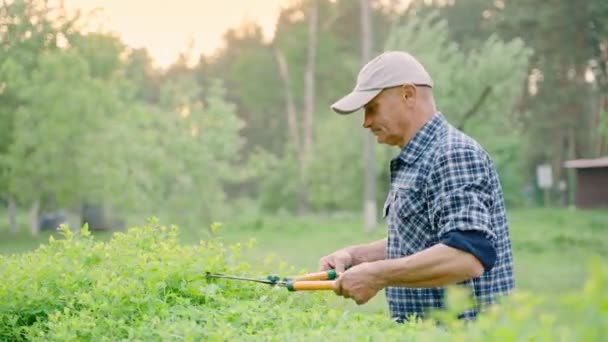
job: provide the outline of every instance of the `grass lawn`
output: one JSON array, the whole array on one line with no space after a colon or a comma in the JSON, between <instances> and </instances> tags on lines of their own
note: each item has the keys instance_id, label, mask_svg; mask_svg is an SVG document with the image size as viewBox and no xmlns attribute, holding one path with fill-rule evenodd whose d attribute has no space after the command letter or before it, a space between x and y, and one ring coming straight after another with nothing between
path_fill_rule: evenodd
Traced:
<instances>
[{"instance_id":1,"label":"grass lawn","mask_svg":"<svg viewBox=\"0 0 608 342\"><path fill-rule=\"evenodd\" d=\"M519 288L550 296L581 287L586 278L588 261L592 256L599 256L608 262L608 211L581 211L560 209L511 210L509 217L515 260L516 284ZM261 265L271 256L277 262L283 262L294 267L298 272L315 271L319 257L345 246L384 238L385 228L382 223L373 233L364 233L357 217L310 217L302 218L273 216L251 218L225 223L221 231L221 238L227 243L246 242L253 238L257 241L253 248L244 252L248 262L254 267ZM4 226L0 226L0 254L9 254L30 250L48 241L49 232L34 239L25 234L10 236ZM366 305L358 306L351 301L336 297L331 301L332 305L367 312L377 311L386 312L384 293L380 293ZM193 231L183 230L181 240L185 243L195 243L206 236L206 231ZM95 237L100 240L108 239L111 234L99 233ZM244 286L263 286L244 282Z\"/></svg>"}]
</instances>

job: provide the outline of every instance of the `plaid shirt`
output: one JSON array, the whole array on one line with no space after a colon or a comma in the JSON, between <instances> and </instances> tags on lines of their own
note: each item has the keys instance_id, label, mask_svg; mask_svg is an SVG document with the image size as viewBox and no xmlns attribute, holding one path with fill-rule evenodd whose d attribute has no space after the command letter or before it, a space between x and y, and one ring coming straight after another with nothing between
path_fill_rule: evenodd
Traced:
<instances>
[{"instance_id":1,"label":"plaid shirt","mask_svg":"<svg viewBox=\"0 0 608 342\"><path fill-rule=\"evenodd\" d=\"M384 215L388 221L387 259L398 258L410 255L439 243L445 233L456 230L474 230L482 232L496 250L496 261L493 268L479 277L460 283L470 288L478 305L494 303L498 295L507 294L514 287L511 246L501 186L491 159L479 144L449 124L441 113L437 113L413 138L390 163L391 187L384 206ZM426 318L426 310L430 308L443 308L444 287L420 288L390 287L385 290L391 316L399 323L411 315ZM477 306L460 314L461 318L474 319L480 311Z\"/></svg>"}]
</instances>

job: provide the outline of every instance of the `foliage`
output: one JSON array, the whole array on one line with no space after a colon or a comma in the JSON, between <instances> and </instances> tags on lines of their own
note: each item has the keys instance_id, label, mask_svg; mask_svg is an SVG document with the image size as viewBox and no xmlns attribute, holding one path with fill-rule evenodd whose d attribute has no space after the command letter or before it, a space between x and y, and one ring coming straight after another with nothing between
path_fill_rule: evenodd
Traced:
<instances>
[{"instance_id":1,"label":"foliage","mask_svg":"<svg viewBox=\"0 0 608 342\"><path fill-rule=\"evenodd\" d=\"M21 97L28 99L28 105L20 107L15 119L14 140L9 149L8 156L10 163L10 192L18 195L20 200L25 203L32 203L48 193L54 193L61 205L70 205L80 193L79 160L81 150L86 147L83 140L88 130L97 131L103 117L104 105L92 101L93 95L103 91L100 84L91 79L86 61L74 52L46 52L40 58L40 65L32 74L31 80L21 89ZM72 119L78 117L77 121Z\"/></svg>"},{"instance_id":2,"label":"foliage","mask_svg":"<svg viewBox=\"0 0 608 342\"><path fill-rule=\"evenodd\" d=\"M40 58L44 52L52 51L57 49L58 42L69 42L73 36L80 28L80 16L66 13L64 6L48 6L47 1L35 0L15 0L13 1L3 1L0 7L0 69L0 189L0 195L7 195L10 167L6 154L13 140L17 112L23 105L27 105L29 99L22 97L23 87L30 84L30 74L35 70Z\"/></svg>"},{"instance_id":3,"label":"foliage","mask_svg":"<svg viewBox=\"0 0 608 342\"><path fill-rule=\"evenodd\" d=\"M149 51L127 47L118 37L105 33L85 33L82 17L40 0L13 0L0 4L0 121L0 200L15 199L19 207L31 206L41 199L41 210L67 209L77 211L82 202L100 202L135 217L156 214L183 225L202 224L228 216L237 209L230 205L245 196L263 211L294 210L298 205L300 165L306 167L309 206L317 212L361 211L364 185L362 138L366 133L360 126L360 116L336 116L328 106L352 87L361 64L361 25L359 1L317 0L319 25L314 76L315 91L313 144L310 159L301 164L293 152L287 123L285 90L291 90L297 117L302 118L307 41L308 1L294 1L280 9L274 37L267 42L259 25L249 22L225 32L224 47L211 56L201 56L197 65L189 67L183 58L166 70L154 68ZM411 51L425 63L435 79L437 105L451 122L475 138L489 151L497 165L508 206L526 204L522 189L534 183L534 168L539 161L562 165L562 159L606 155L607 144L596 137L608 135L605 122L597 124L598 112L606 112L606 23L607 1L591 0L581 8L568 1L556 1L554 6L541 6L530 0L496 1L414 1L405 7L401 1L374 0L370 2L374 55L387 48ZM388 184L388 161L397 151L376 145L377 201L382 204ZM285 87L277 63L276 50L285 56L290 82ZM555 180L564 179L562 167L554 168Z\"/></svg>"},{"instance_id":4,"label":"foliage","mask_svg":"<svg viewBox=\"0 0 608 342\"><path fill-rule=\"evenodd\" d=\"M253 271L250 264L244 261L242 252L252 247L255 242L227 244L221 238L221 226L214 224L211 229L212 235L196 244L185 246L178 242L179 228L163 226L154 218L147 223L113 235L107 242L96 242L85 226L77 233L64 226L60 230L63 238L51 240L34 251L0 258L0 338L4 340L61 341L78 339L109 340L227 340L307 340L322 338L336 341L389 339L424 340L470 340L475 341L498 340L602 340L608 325L607 294L604 290L608 275L606 265L598 261L591 264L590 277L582 289L550 299L564 312L569 312L566 324L555 313L539 310L539 303L550 298L519 291L484 315L475 324L465 324L452 318L451 312L457 312L462 294L457 288L450 288L448 295L449 308L433 315L443 322L443 328L436 327L431 320L398 325L382 315L364 314L342 310L327 304L332 293L291 293L282 288L269 288L264 285L219 279L211 280L205 278L205 271L261 277L267 272L294 273L294 268L267 263L260 271Z\"/></svg>"},{"instance_id":5,"label":"foliage","mask_svg":"<svg viewBox=\"0 0 608 342\"><path fill-rule=\"evenodd\" d=\"M5 61L0 72L18 90L19 97L26 100L16 113L7 152L2 158L8 190L22 204L27 205L50 195L53 200L53 207L76 208L84 201L106 202L122 211L165 213L177 223L210 222L212 214L221 219L219 211L223 198L223 185L236 177L245 177L231 172L230 164L236 161L243 142L238 133L244 125L236 116L234 106L224 100L226 93L220 81L210 82L203 101L199 100L202 90L191 78L186 77L165 83L160 90L159 106L151 106L137 100L136 85L123 77L123 66L119 64L118 56L124 49L120 42L108 37L80 37L70 49L43 52L39 58L39 66L31 73L31 79L24 78L19 64L11 59ZM92 45L107 45L106 54L94 54Z\"/></svg>"},{"instance_id":6,"label":"foliage","mask_svg":"<svg viewBox=\"0 0 608 342\"><path fill-rule=\"evenodd\" d=\"M229 30L224 35L225 48L217 52L215 58L209 61L202 59L200 63L196 68L196 72L202 79L201 83L204 87L214 78L222 79L228 91L228 99L237 106L237 114L246 124L241 133L243 137L249 141L256 141L258 147L279 154L280 148L286 139L286 122L282 113L285 106L283 102L283 94L279 91L272 91L281 88L280 80L272 49L263 40L261 28L253 24L249 25L245 24L241 27ZM243 152L250 152L254 150L254 145L246 145ZM267 134L270 130L274 134Z\"/></svg>"},{"instance_id":7,"label":"foliage","mask_svg":"<svg viewBox=\"0 0 608 342\"><path fill-rule=\"evenodd\" d=\"M312 205L318 210L339 211L360 211L363 194L363 176L364 172L363 153L363 140L364 136L372 133L362 128L362 116L356 114L344 116L334 114L330 117L324 118L316 131L318 143L315 147L314 153L316 157L310 165L311 183L310 188ZM382 204L389 186L388 177L388 159L392 157L398 152L398 148L375 144L375 149L378 191L376 200Z\"/></svg>"},{"instance_id":8,"label":"foliage","mask_svg":"<svg viewBox=\"0 0 608 342\"><path fill-rule=\"evenodd\" d=\"M539 6L537 1L523 0L504 1L503 8L491 10L488 28L507 38L520 37L535 50L529 66L531 91L522 100L521 104L530 114L522 120L525 126L524 147L520 156L526 161L529 175L533 175L538 163L552 163L555 183L568 180L568 189L576 188L575 179L566 175L566 170L561 166L565 160L572 159L601 157L608 152L606 142L599 139L597 117L608 105L603 99L607 93L607 60L606 39L608 28L605 23L608 15L608 2L601 0L590 0L581 4L565 0L558 0L549 5ZM552 193L559 193L556 185Z\"/></svg>"},{"instance_id":9,"label":"foliage","mask_svg":"<svg viewBox=\"0 0 608 342\"><path fill-rule=\"evenodd\" d=\"M208 222L222 217L219 211L224 200L223 184L236 180L240 177L247 177L236 172L233 164L239 160L239 154L245 140L238 134L244 125L237 116L235 106L225 100L225 90L221 82L212 82L206 92L205 101L197 100L201 90L191 78L182 78L164 85L161 89L160 101L166 113L160 113L165 123L162 136L158 136L163 155L157 159L157 169L164 181L155 192L156 196L153 204L165 203L163 208L158 208L172 216L174 222L187 223L191 224Z\"/></svg>"}]
</instances>

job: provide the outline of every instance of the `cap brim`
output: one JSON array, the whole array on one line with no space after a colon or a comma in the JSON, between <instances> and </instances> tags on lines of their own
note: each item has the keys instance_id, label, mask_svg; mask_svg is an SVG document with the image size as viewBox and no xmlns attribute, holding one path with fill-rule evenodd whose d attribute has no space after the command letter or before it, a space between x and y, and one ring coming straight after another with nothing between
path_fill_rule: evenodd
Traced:
<instances>
[{"instance_id":1,"label":"cap brim","mask_svg":"<svg viewBox=\"0 0 608 342\"><path fill-rule=\"evenodd\" d=\"M358 91L353 91L331 105L331 109L340 114L350 114L359 110L369 102L376 96L381 92L381 88L376 90Z\"/></svg>"}]
</instances>

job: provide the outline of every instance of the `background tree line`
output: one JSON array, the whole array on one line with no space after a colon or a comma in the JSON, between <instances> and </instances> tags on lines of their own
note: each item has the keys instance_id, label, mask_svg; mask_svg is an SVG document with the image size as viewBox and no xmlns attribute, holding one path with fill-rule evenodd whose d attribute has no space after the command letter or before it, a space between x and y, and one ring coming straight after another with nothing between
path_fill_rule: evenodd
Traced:
<instances>
[{"instance_id":1,"label":"background tree line","mask_svg":"<svg viewBox=\"0 0 608 342\"><path fill-rule=\"evenodd\" d=\"M87 203L101 204L126 217L161 216L174 223L194 228L208 226L209 222L249 211L305 213L315 212L362 211L365 197L373 215L365 220L368 229L373 223L388 186L388 162L398 151L375 143L361 127L361 115L337 116L328 106L352 87L361 64L387 48L411 51L427 66L435 81L437 105L452 123L481 142L497 163L509 207L540 204L535 174L538 163L551 163L556 179L570 182L561 165L565 159L598 157L608 152L608 2L600 0L539 2L530 0L494 0L414 1L406 7L401 1L297 0L281 10L273 39L267 43L257 23L245 23L224 33L224 46L211 57L201 56L193 67L186 53L165 71L154 67L147 50L129 48L116 36L84 32L91 18L41 0L3 0L0 9L0 195L9 212L7 220L12 231L18 230L15 217L20 209L29 210L32 233L37 234L39 213L64 208L78 218ZM560 196L557 187L550 193L554 204Z\"/></svg>"}]
</instances>

